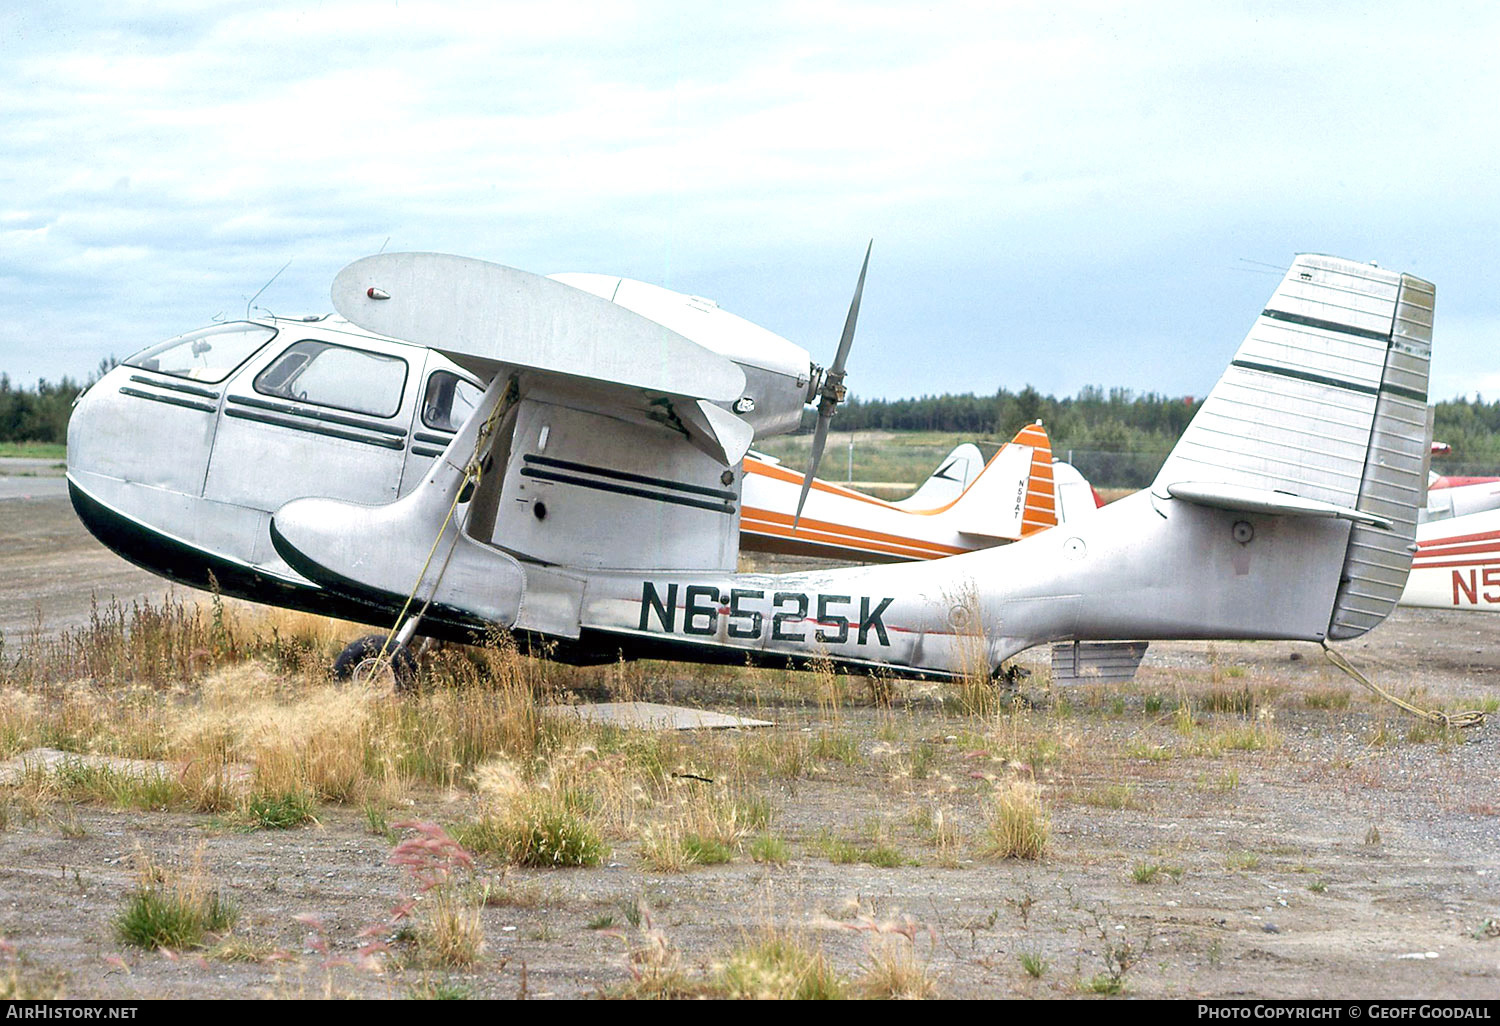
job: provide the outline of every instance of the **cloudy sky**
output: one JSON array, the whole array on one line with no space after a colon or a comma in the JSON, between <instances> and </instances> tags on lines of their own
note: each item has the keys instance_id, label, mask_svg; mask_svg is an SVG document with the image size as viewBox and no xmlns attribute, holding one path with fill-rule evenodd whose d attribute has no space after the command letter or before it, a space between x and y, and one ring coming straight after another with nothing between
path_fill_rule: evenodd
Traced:
<instances>
[{"instance_id":1,"label":"cloudy sky","mask_svg":"<svg viewBox=\"0 0 1500 1026\"><path fill-rule=\"evenodd\" d=\"M828 358L836 343L866 240L876 240L849 384L866 397L1033 386L1063 395L1089 384L1201 396L1213 382L1294 252L1329 252L1412 272L1438 283L1434 395L1500 391L1500 174L1499 8L1489 4L1307 3L701 3L165 2L7 2L0 10L0 368L18 382L73 375L219 316L243 317L248 299L290 260L258 304L280 314L328 310L330 280L345 262L384 249L456 252L536 271L607 271L706 296Z\"/></svg>"}]
</instances>

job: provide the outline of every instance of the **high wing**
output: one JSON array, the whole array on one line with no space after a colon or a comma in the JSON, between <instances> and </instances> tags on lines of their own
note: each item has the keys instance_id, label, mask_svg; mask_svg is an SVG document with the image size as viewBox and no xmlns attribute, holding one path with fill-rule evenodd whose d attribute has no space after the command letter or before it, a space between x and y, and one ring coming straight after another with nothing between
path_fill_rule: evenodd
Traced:
<instances>
[{"instance_id":1,"label":"high wing","mask_svg":"<svg viewBox=\"0 0 1500 1026\"><path fill-rule=\"evenodd\" d=\"M583 397L609 407L632 410L677 429L703 452L727 465L740 462L754 435L753 426L713 404L738 401L745 396L745 374L733 361L619 305L545 277L496 264L447 254L399 253L367 257L348 266L335 278L332 294L335 309L350 322L373 332L429 346L487 380L513 374L548 381L559 396Z\"/></svg>"},{"instance_id":2,"label":"high wing","mask_svg":"<svg viewBox=\"0 0 1500 1026\"><path fill-rule=\"evenodd\" d=\"M738 554L740 462L755 432L756 411L776 411L777 402L758 402L737 362L609 299L558 281L482 261L436 254L389 254L357 261L338 275L332 292L336 309L355 325L433 347L490 382L478 407L418 488L397 502L375 508L328 499L305 499L285 506L272 523L272 543L298 572L340 594L381 607L410 590L447 512L466 499L463 530L449 533L441 566L431 565L433 620L470 628L488 621L576 637L580 571L673 567L732 571ZM771 375L759 374L760 394L800 387Z\"/></svg>"}]
</instances>

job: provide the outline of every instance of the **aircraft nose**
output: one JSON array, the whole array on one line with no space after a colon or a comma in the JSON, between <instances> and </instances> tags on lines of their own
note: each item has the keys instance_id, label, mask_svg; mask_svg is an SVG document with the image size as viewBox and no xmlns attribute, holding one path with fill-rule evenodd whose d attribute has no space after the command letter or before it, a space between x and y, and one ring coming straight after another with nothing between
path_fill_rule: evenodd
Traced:
<instances>
[{"instance_id":1,"label":"aircraft nose","mask_svg":"<svg viewBox=\"0 0 1500 1026\"><path fill-rule=\"evenodd\" d=\"M75 400L68 420L66 436L66 462L69 477L80 471L87 472L97 469L99 461L99 449L102 417L99 396L101 382L87 387Z\"/></svg>"}]
</instances>

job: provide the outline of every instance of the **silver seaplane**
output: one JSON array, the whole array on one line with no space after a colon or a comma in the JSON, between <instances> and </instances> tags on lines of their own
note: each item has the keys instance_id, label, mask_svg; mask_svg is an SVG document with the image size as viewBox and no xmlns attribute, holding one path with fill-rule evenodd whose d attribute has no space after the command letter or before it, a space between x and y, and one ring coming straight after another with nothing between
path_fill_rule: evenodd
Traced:
<instances>
[{"instance_id":1,"label":"silver seaplane","mask_svg":"<svg viewBox=\"0 0 1500 1026\"><path fill-rule=\"evenodd\" d=\"M641 657L786 666L825 660L845 669L945 678L998 673L1011 658L1040 644L1069 645L1077 664L1135 664L1151 639L1278 639L1326 642L1361 636L1390 613L1406 581L1427 472L1427 388L1434 287L1412 276L1325 255L1298 256L1151 486L1088 516L1004 546L926 562L772 574L737 572L744 457L754 439L797 428L807 402L820 403L811 479L838 401L864 279L863 269L835 361L824 372L802 348L707 304L658 308L614 279L557 280L464 257L417 253L370 256L342 270L332 288L339 319L245 321L215 326L153 346L109 373L82 396L70 421L68 479L75 510L96 537L129 560L174 580L250 599L398 629L401 645L417 634L466 640L497 626L569 662ZM346 455L330 474L329 447Z\"/></svg>"}]
</instances>

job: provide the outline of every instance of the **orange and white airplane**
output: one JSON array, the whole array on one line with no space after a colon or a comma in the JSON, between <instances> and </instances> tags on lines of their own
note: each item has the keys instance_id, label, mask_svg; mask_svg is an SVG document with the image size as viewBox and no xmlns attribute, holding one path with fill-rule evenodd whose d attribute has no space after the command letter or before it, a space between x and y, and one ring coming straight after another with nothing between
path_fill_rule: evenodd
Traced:
<instances>
[{"instance_id":1,"label":"orange and white airplane","mask_svg":"<svg viewBox=\"0 0 1500 1026\"><path fill-rule=\"evenodd\" d=\"M885 562L941 558L1016 540L1058 524L1063 501L1053 469L1062 467L1075 506L1094 509L1093 492L1071 466L1053 464L1049 438L1040 423L1026 426L986 464L972 442L958 446L940 463L937 471L909 498L891 503L815 477L800 519L795 514L804 476L780 465L774 458L752 452L745 460L741 533L741 550ZM1090 499L1081 502L1075 486L1081 482Z\"/></svg>"},{"instance_id":2,"label":"orange and white airplane","mask_svg":"<svg viewBox=\"0 0 1500 1026\"><path fill-rule=\"evenodd\" d=\"M1422 523L1417 526L1416 550L1408 580L1398 604L1408 606L1500 612L1500 508L1486 510Z\"/></svg>"}]
</instances>

